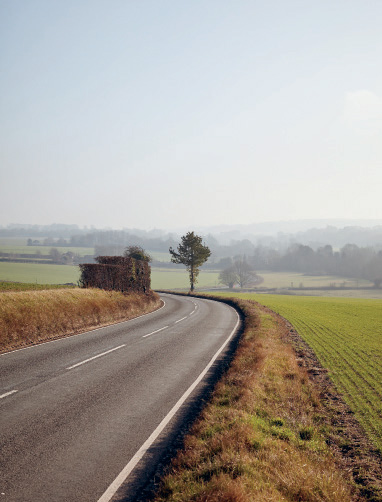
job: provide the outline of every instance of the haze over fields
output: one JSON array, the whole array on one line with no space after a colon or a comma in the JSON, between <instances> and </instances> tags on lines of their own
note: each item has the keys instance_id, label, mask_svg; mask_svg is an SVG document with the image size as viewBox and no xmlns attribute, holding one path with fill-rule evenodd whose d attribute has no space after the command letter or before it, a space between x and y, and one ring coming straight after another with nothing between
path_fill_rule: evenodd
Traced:
<instances>
[{"instance_id":1,"label":"haze over fields","mask_svg":"<svg viewBox=\"0 0 382 502\"><path fill-rule=\"evenodd\" d=\"M216 228L225 225L297 220L369 220L380 225L382 214L382 33L380 26L382 3L376 0L303 1L297 0L205 0L77 1L24 0L0 3L0 226L12 223L73 223L100 227L153 229Z\"/></svg>"}]
</instances>

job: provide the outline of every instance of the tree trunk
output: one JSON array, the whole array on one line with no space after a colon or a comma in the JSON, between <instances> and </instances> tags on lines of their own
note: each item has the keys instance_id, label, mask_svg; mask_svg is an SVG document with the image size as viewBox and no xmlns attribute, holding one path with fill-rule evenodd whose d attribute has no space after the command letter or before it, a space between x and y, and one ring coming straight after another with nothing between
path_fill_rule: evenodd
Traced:
<instances>
[{"instance_id":1,"label":"tree trunk","mask_svg":"<svg viewBox=\"0 0 382 502\"><path fill-rule=\"evenodd\" d=\"M194 290L194 271L193 267L191 267L190 278L191 288L191 292L195 291Z\"/></svg>"}]
</instances>

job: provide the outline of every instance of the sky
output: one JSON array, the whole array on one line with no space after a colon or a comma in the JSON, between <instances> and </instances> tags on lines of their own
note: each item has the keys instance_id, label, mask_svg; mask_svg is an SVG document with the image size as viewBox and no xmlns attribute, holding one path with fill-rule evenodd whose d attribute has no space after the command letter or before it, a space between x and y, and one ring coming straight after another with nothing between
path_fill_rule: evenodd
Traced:
<instances>
[{"instance_id":1,"label":"sky","mask_svg":"<svg viewBox=\"0 0 382 502\"><path fill-rule=\"evenodd\" d=\"M206 225L233 224L302 219L382 219L382 2L378 0L67 0L0 0L0 225L15 223L45 224L62 223L117 228L168 229Z\"/></svg>"}]
</instances>

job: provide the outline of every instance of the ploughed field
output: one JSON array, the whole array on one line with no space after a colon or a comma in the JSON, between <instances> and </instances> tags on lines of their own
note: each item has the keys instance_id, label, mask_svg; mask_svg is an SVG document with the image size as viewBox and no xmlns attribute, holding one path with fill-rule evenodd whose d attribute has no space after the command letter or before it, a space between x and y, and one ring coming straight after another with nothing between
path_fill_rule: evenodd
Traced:
<instances>
[{"instance_id":1,"label":"ploughed field","mask_svg":"<svg viewBox=\"0 0 382 502\"><path fill-rule=\"evenodd\" d=\"M382 452L382 300L376 299L334 298L280 295L266 295L238 293L229 293L225 295L254 300L270 308L288 320L315 352L322 365L329 370L330 377L377 448Z\"/></svg>"}]
</instances>

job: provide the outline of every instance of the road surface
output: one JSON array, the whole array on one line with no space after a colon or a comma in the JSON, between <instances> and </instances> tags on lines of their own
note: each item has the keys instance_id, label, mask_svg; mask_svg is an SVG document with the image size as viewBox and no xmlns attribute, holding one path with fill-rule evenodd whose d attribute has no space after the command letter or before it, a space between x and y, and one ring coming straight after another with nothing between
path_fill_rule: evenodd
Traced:
<instances>
[{"instance_id":1,"label":"road surface","mask_svg":"<svg viewBox=\"0 0 382 502\"><path fill-rule=\"evenodd\" d=\"M207 300L163 294L164 306L158 311L129 321L51 342L0 355L0 502L103 502L129 500L137 486L144 484L153 464L158 462L166 446L166 438L173 433L176 422L203 385L199 381L225 350L238 328L238 316L235 310L224 304Z\"/></svg>"}]
</instances>

